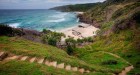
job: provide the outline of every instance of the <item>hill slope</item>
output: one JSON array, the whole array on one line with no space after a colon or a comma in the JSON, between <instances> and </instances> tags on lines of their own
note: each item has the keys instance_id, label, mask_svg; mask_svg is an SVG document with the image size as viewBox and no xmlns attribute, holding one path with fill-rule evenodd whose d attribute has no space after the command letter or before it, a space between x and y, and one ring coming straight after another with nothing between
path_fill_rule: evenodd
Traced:
<instances>
[{"instance_id":1,"label":"hill slope","mask_svg":"<svg viewBox=\"0 0 140 75\"><path fill-rule=\"evenodd\" d=\"M139 53L140 47L140 17L140 4L139 0L121 0L117 2L116 1L118 0L106 0L108 1L104 3L93 8L89 10L83 15L79 15L79 17L81 20L81 22L85 22L93 25L100 28L101 29L98 33L98 36L94 39L95 41L92 45L86 46L87 47L77 49L77 52L75 52L81 55L79 57L82 59L86 57L85 54L90 54L93 56L95 55L91 54L98 51L105 51L109 52L114 53L122 57L130 62L135 66L134 70L130 73L128 74L133 75L140 74L139 69L140 71L140 66L139 62L140 58L140 51ZM88 59L91 60L93 60L93 58ZM94 63L90 61L89 61L89 63ZM82 53L81 51L80 53L81 49L83 50ZM85 58L84 60L86 60Z\"/></svg>"},{"instance_id":2,"label":"hill slope","mask_svg":"<svg viewBox=\"0 0 140 75\"><path fill-rule=\"evenodd\" d=\"M121 72L121 70L125 67L129 66L129 64L121 58L118 58L109 54L104 53L101 55L98 56L104 57L105 55L105 58L102 58L102 61L100 63L115 59L118 59L114 61L118 63L116 65L112 65L108 66L104 65L104 66L99 64L99 63L95 65L96 64L85 62L87 61L78 60L80 59L70 56L68 56L64 51L48 45L48 46L38 43L35 43L31 41L29 41L19 37L7 37L1 36L0 39L0 51L6 51L6 52L15 54L25 56L33 57L44 58L50 61L57 61L59 63L65 63L65 65L69 65L77 67L86 69L91 71L91 75L92 75L93 71L96 71L93 73L96 74L95 72L100 73L112 73ZM11 64L16 65L14 66L18 68L15 68L15 70L19 68L17 67L21 64L22 65L27 64L27 66L33 65L31 66L35 65L31 63L26 62L28 63L17 62L14 61L15 62L8 62L10 63L4 62L2 60L1 64L6 64L10 66ZM95 61L100 61L100 59L97 59L93 61L97 62ZM5 73L6 71L7 70L2 70L3 72L1 73ZM6 65L3 65L3 68L6 68ZM107 55L107 59L105 59L106 57ZM12 73L14 72L10 72L8 73ZM53 75L53 72L49 72L52 73ZM10 67L9 70L11 69ZM43 71L42 73L44 73ZM71 73L70 71L69 73ZM16 64L17 63L17 66ZM41 71L41 68L40 69Z\"/></svg>"},{"instance_id":3,"label":"hill slope","mask_svg":"<svg viewBox=\"0 0 140 75\"><path fill-rule=\"evenodd\" d=\"M97 5L102 4L100 3L88 3L86 4L82 4L68 5L62 6L51 8L49 9L52 10L56 10L68 12L73 11L83 11L81 12L86 11Z\"/></svg>"}]
</instances>

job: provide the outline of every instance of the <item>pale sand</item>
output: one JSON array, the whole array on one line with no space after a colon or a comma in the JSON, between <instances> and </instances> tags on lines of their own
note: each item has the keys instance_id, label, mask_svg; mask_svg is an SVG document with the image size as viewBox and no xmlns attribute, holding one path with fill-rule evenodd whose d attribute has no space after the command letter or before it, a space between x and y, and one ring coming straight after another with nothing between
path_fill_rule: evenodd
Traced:
<instances>
[{"instance_id":1,"label":"pale sand","mask_svg":"<svg viewBox=\"0 0 140 75\"><path fill-rule=\"evenodd\" d=\"M65 39L63 36L62 39L61 41L63 41L67 38L72 37L75 39L79 39L77 38L81 39L87 37L91 37L96 35L96 31L99 30L99 29L91 25L83 23L80 23L82 24L78 24L84 27L79 27L77 26L69 28L59 31L60 32L65 34L66 35Z\"/></svg>"},{"instance_id":2,"label":"pale sand","mask_svg":"<svg viewBox=\"0 0 140 75\"><path fill-rule=\"evenodd\" d=\"M75 12L77 14L84 14L84 12L77 12L79 11Z\"/></svg>"}]
</instances>

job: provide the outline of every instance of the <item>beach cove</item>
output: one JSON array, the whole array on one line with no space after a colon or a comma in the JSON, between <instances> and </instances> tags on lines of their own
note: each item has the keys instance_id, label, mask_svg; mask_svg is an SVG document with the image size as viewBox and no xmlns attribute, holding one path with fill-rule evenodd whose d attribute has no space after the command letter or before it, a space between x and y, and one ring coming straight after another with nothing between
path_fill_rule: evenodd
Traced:
<instances>
[{"instance_id":1,"label":"beach cove","mask_svg":"<svg viewBox=\"0 0 140 75\"><path fill-rule=\"evenodd\" d=\"M66 37L62 37L62 40L60 41L65 41L65 39L70 38L74 38L75 40L80 39L87 38L88 37L92 37L96 35L96 31L100 29L98 28L97 28L90 24L84 23L79 23L79 24L69 28L64 29L60 31L57 31L63 33L67 36ZM84 12L75 12L77 15L82 14L84 14Z\"/></svg>"},{"instance_id":2,"label":"beach cove","mask_svg":"<svg viewBox=\"0 0 140 75\"><path fill-rule=\"evenodd\" d=\"M96 35L96 31L98 30L100 30L92 25L84 23L79 22L79 18L77 18L77 15L85 13L83 12L64 12L52 10L0 10L1 11L0 14L1 18L0 16L0 23L9 25L11 27L18 28L22 28L32 30L36 30L40 32L44 29L45 29L58 32L63 33L67 36L66 37L62 37L62 41L63 41L67 38L71 37L75 39L75 40L79 38L80 39L86 38L87 37L91 37L95 35Z\"/></svg>"}]
</instances>

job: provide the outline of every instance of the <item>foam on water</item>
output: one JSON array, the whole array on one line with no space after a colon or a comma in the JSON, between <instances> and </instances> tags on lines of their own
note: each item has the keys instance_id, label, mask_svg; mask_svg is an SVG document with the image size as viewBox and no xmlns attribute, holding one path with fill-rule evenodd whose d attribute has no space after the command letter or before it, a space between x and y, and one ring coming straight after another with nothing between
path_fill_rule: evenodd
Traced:
<instances>
[{"instance_id":1,"label":"foam on water","mask_svg":"<svg viewBox=\"0 0 140 75\"><path fill-rule=\"evenodd\" d=\"M61 22L65 21L65 18L60 18L62 19L53 20L49 20L46 22Z\"/></svg>"},{"instance_id":2,"label":"foam on water","mask_svg":"<svg viewBox=\"0 0 140 75\"><path fill-rule=\"evenodd\" d=\"M7 24L12 27L16 28L18 27L23 28L36 30L41 31L45 28L45 29L56 30L60 30L66 28L72 27L76 25L77 25L79 20L77 19L76 14L75 14L72 12L63 12L48 10L0 10L0 23L4 23Z\"/></svg>"},{"instance_id":3,"label":"foam on water","mask_svg":"<svg viewBox=\"0 0 140 75\"><path fill-rule=\"evenodd\" d=\"M55 18L61 18L59 17L63 18L67 15L69 14L67 13L58 13L60 14L55 14L52 16L50 17Z\"/></svg>"},{"instance_id":4,"label":"foam on water","mask_svg":"<svg viewBox=\"0 0 140 75\"><path fill-rule=\"evenodd\" d=\"M15 28L19 28L17 27L21 24L19 23L13 23L9 24L9 26Z\"/></svg>"}]
</instances>

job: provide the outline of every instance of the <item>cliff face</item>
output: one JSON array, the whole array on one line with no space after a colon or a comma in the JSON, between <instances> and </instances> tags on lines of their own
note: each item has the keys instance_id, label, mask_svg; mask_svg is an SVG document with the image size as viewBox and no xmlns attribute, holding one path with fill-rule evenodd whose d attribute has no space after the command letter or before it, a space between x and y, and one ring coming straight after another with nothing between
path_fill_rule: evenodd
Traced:
<instances>
[{"instance_id":1,"label":"cliff face","mask_svg":"<svg viewBox=\"0 0 140 75\"><path fill-rule=\"evenodd\" d=\"M105 2L100 5L98 5L93 8L89 10L84 14L82 15L78 15L78 17L80 20L80 22L84 22L90 24L91 24L96 27L107 30L111 30L113 31L126 29L131 27L133 25L130 25L135 23L135 22L134 18L133 20L135 14L136 17L136 13L137 15L140 11L140 2L138 1L126 2L126 0L123 1L123 3L119 3L119 0L117 3L119 4L112 4L108 5L108 2L109 0ZM106 24L108 23L111 24L107 26ZM111 4L113 2L112 0Z\"/></svg>"},{"instance_id":2,"label":"cliff face","mask_svg":"<svg viewBox=\"0 0 140 75\"><path fill-rule=\"evenodd\" d=\"M80 22L82 22L90 24L98 28L100 28L99 22L98 24L96 21L84 16L85 15L80 14L76 16L78 17Z\"/></svg>"}]
</instances>

